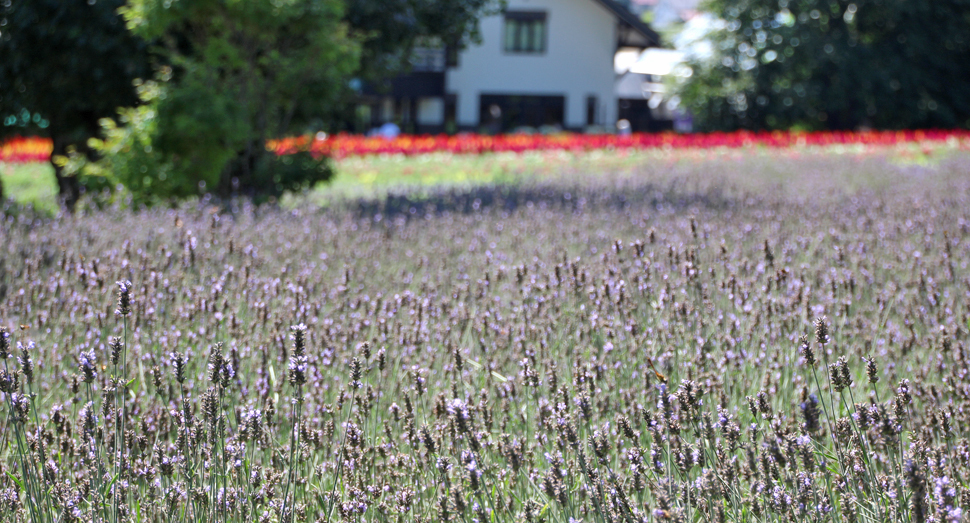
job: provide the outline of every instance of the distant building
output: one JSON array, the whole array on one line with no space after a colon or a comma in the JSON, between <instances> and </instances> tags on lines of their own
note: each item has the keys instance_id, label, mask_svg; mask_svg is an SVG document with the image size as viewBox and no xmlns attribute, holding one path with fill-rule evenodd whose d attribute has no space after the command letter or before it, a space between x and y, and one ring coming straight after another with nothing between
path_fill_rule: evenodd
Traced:
<instances>
[{"instance_id":1,"label":"distant building","mask_svg":"<svg viewBox=\"0 0 970 523\"><path fill-rule=\"evenodd\" d=\"M665 84L665 78L674 73L679 65L683 63L685 56L683 51L669 49L651 48L640 53L634 52L635 59L631 64L617 71L616 91L619 101L620 117L630 122L632 130L653 132L675 128L675 121L680 115L675 107L677 102L670 97Z\"/></svg>"},{"instance_id":2,"label":"distant building","mask_svg":"<svg viewBox=\"0 0 970 523\"><path fill-rule=\"evenodd\" d=\"M715 25L714 17L693 10L698 0L634 0L642 7L658 8L644 11L643 15L653 15L663 11L676 14L676 20L666 22L673 49L650 48L645 50L637 49L624 49L616 54L615 71L617 75L616 92L620 102L620 117L629 121L633 131L655 131L672 129L679 132L689 132L692 128L692 119L679 104L679 98L667 88L672 84L679 83L677 77L686 77L693 73L687 65L688 57L702 57L711 55L712 49L707 36Z\"/></svg>"},{"instance_id":3,"label":"distant building","mask_svg":"<svg viewBox=\"0 0 970 523\"><path fill-rule=\"evenodd\" d=\"M525 127L538 128L545 126L579 130L592 126L613 127L617 121L620 108L615 86L614 56L620 48L644 49L661 45L658 35L616 0L508 0L506 10L501 14L484 18L480 23L482 41L459 52L451 52L443 46L421 48L414 52L412 73L391 80L383 89L367 88L358 115L371 128L393 120L406 132L429 133L466 130L493 132L506 132Z\"/></svg>"}]
</instances>

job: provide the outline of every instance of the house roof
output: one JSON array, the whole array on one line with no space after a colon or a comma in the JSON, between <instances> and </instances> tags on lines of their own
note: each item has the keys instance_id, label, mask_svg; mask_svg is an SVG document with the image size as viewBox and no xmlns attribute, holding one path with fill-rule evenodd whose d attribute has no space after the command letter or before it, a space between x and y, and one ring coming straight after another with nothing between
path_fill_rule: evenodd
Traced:
<instances>
[{"instance_id":1,"label":"house roof","mask_svg":"<svg viewBox=\"0 0 970 523\"><path fill-rule=\"evenodd\" d=\"M614 0L594 0L598 3L610 11L630 30L633 34L628 34L626 40L632 40L626 43L635 44L642 44L640 45L631 45L637 47L657 47L661 46L661 41L660 36L645 23L625 7Z\"/></svg>"}]
</instances>

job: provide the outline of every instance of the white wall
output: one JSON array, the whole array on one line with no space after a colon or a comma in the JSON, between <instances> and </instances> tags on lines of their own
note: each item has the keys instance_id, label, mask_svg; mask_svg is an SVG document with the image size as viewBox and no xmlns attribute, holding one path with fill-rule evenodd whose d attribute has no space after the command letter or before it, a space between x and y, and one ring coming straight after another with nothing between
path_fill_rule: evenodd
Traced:
<instances>
[{"instance_id":1,"label":"white wall","mask_svg":"<svg viewBox=\"0 0 970 523\"><path fill-rule=\"evenodd\" d=\"M542 10L547 12L547 31L546 52L541 54L508 54L503 51L503 33L504 17L499 15L481 19L482 44L468 48L460 54L458 66L447 72L446 91L457 95L457 117L459 126L477 126L479 122L479 94L566 95L565 124L568 128L586 126L586 101L588 96L596 95L598 104L597 117L599 123L612 124L616 118L617 103L613 90L615 77L613 61L617 42L615 16L594 0L508 0L508 10Z\"/></svg>"}]
</instances>

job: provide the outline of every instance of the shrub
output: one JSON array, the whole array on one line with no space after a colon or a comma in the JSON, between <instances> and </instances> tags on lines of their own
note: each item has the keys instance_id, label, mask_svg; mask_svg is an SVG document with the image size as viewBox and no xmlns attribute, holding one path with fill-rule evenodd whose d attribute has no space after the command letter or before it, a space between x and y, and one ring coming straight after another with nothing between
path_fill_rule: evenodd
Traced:
<instances>
[{"instance_id":1,"label":"shrub","mask_svg":"<svg viewBox=\"0 0 970 523\"><path fill-rule=\"evenodd\" d=\"M187 80L177 89L169 89L166 75L157 80L138 84L142 106L119 109L118 119L101 119L102 138L90 140L89 145L99 157L93 163L75 149L59 160L68 174L77 176L87 192L105 192L116 201L121 194L135 206L171 203L228 185L229 193L242 193L259 201L276 198L286 191L301 190L332 177L333 172L327 157L300 152L283 157L264 153L252 170L251 182L240 190L231 177L227 182L223 178L236 156L236 149L243 146L246 139L245 125L238 118L238 104L232 99L205 88L202 80ZM126 190L117 193L109 190L120 186Z\"/></svg>"}]
</instances>

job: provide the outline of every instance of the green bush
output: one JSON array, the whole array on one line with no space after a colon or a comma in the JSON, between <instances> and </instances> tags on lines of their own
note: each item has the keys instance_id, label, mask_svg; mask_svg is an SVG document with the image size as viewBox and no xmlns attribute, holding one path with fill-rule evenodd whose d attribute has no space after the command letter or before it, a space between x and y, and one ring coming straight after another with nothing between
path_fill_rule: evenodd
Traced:
<instances>
[{"instance_id":1,"label":"green bush","mask_svg":"<svg viewBox=\"0 0 970 523\"><path fill-rule=\"evenodd\" d=\"M155 43L165 66L158 69L157 80L138 84L141 106L119 110L118 118L101 120L102 137L89 142L95 161L86 160L77 148L58 159L58 163L81 181L89 191L123 186L127 191L108 194L124 194L135 206L168 203L205 192L227 198L240 194L262 200L332 177L326 160L304 156L280 161L264 147L268 139L287 135L309 118L324 114L345 90L345 81L358 65L359 43L343 21L343 3L337 0L309 0L230 2L219 0L180 2L146 0L129 2L122 10L131 31Z\"/></svg>"},{"instance_id":2,"label":"green bush","mask_svg":"<svg viewBox=\"0 0 970 523\"><path fill-rule=\"evenodd\" d=\"M170 185L170 191L176 188L170 179L172 174L172 164L163 160L153 151L153 137L157 131L157 101L163 88L155 82L148 82L139 86L139 97L146 104L132 108L119 108L117 119L105 118L99 120L102 138L90 138L87 145L99 159L94 162L73 146L69 147L66 156L54 156L54 163L61 168L64 176L76 177L84 193L95 194L103 192L110 197L115 196L114 187L123 186L140 201L146 187L159 189L161 184Z\"/></svg>"},{"instance_id":3,"label":"green bush","mask_svg":"<svg viewBox=\"0 0 970 523\"><path fill-rule=\"evenodd\" d=\"M66 157L55 158L55 162L62 166L66 175L76 177L87 194L105 193L108 199L116 199L120 194L129 197L133 205L149 205L172 201L199 194L199 189L218 182L219 171L212 168L218 163L220 150L212 151L204 158L205 148L197 147L192 155L174 154L159 146L163 144L177 151L178 140L171 140L160 134L162 130L174 131L181 130L179 125L160 126L159 113L174 112L171 107L166 107L166 88L163 82L150 81L138 85L139 96L144 105L131 108L120 108L116 119L105 118L100 120L102 138L91 138L87 144L95 153L97 161L90 161L87 156L72 148ZM120 186L124 187L125 191L113 191Z\"/></svg>"},{"instance_id":4,"label":"green bush","mask_svg":"<svg viewBox=\"0 0 970 523\"><path fill-rule=\"evenodd\" d=\"M266 156L257 170L256 175L259 185L267 189L262 194L263 198L278 197L287 191L299 191L309 188L318 183L328 181L333 177L334 173L330 159L324 156L316 157L306 150L283 156L271 155ZM257 202L261 201L260 195L255 195Z\"/></svg>"},{"instance_id":5,"label":"green bush","mask_svg":"<svg viewBox=\"0 0 970 523\"><path fill-rule=\"evenodd\" d=\"M286 189L303 187L330 176L324 160L281 165L265 147L267 140L292 134L307 122L327 114L345 93L347 81L359 65L360 35L352 33L344 20L344 3L339 0L256 0L234 3L223 0L199 0L191 2L170 2L166 0L130 0L123 12L131 30L147 39L159 42L159 51L172 69L167 97L158 105L157 150L172 160L181 175L205 185L206 190L222 197L245 195L263 199L281 194Z\"/></svg>"},{"instance_id":6,"label":"green bush","mask_svg":"<svg viewBox=\"0 0 970 523\"><path fill-rule=\"evenodd\" d=\"M159 154L172 163L176 172L173 191L166 191L167 187L163 185L159 196L184 197L199 193L200 189L207 191L216 189L228 164L245 145L249 131L243 104L229 93L213 88L215 80L211 69L200 67L184 68L178 83L168 83L157 102L157 128L152 140Z\"/></svg>"},{"instance_id":7,"label":"green bush","mask_svg":"<svg viewBox=\"0 0 970 523\"><path fill-rule=\"evenodd\" d=\"M143 106L119 109L117 119L101 119L102 138L88 140L98 159L93 162L77 150L70 150L68 156L56 159L70 176L75 176L88 194L104 194L106 199L116 201L121 197L135 206L165 204L220 189L220 185L228 185L226 194L242 194L261 202L278 197L286 191L299 191L332 178L333 172L328 157L314 157L310 152L300 152L281 157L274 154L263 154L251 168L250 183L240 188L233 178L223 180L225 173L240 170L238 148L245 146L246 130L240 116L239 103L206 87L204 81L187 76L177 89L169 89L168 75L164 74L156 81L139 83L137 87Z\"/></svg>"}]
</instances>

